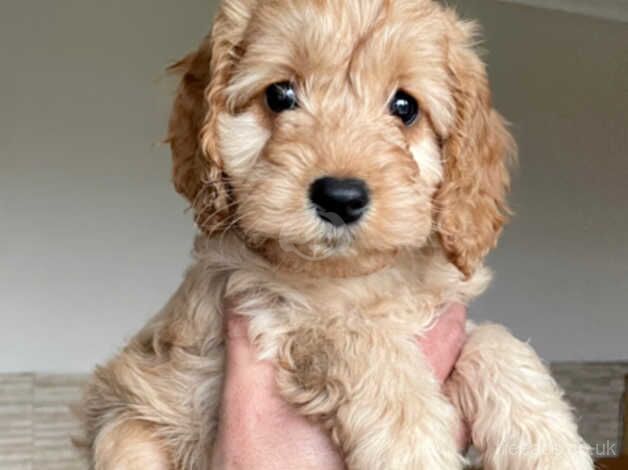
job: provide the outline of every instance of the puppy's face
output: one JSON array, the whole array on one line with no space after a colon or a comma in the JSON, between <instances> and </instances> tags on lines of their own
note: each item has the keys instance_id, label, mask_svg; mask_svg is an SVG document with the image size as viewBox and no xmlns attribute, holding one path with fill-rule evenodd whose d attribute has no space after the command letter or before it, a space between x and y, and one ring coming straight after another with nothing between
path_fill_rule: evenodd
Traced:
<instances>
[{"instance_id":1,"label":"puppy's face","mask_svg":"<svg viewBox=\"0 0 628 470\"><path fill-rule=\"evenodd\" d=\"M468 46L471 34L453 15L432 2L419 0L279 1L227 0L218 16L212 34L201 48L178 65L186 71L171 122L171 138L175 159L175 184L193 202L200 227L209 233L237 228L247 241L280 263L297 254L311 267L342 263L356 267L377 265L372 259L390 259L403 248L421 248L433 233L438 233L451 259L468 275L494 242L503 221L503 197L507 182L503 161L509 137L498 115L491 110L483 66Z\"/></svg>"}]
</instances>

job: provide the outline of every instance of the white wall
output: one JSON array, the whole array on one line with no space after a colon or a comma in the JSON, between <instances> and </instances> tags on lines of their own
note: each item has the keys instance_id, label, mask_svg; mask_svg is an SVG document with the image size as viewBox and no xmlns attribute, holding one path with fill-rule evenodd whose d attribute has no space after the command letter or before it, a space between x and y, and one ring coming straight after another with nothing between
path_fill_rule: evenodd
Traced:
<instances>
[{"instance_id":1,"label":"white wall","mask_svg":"<svg viewBox=\"0 0 628 470\"><path fill-rule=\"evenodd\" d=\"M167 148L161 145L173 83L163 78L163 67L196 44L209 25L208 1L98 0L4 0L0 13L0 239L0 371L86 371L113 352L160 307L175 288L187 263L193 228L184 203L169 185L170 160ZM513 201L517 216L491 260L499 275L490 291L472 307L476 317L504 322L533 343L547 359L628 359L628 250L627 245L628 147L626 110L628 106L628 62L624 47L628 42L627 25L481 0L464 0L464 10L484 20L497 104L512 121L521 146L521 167L516 178Z\"/></svg>"},{"instance_id":2,"label":"white wall","mask_svg":"<svg viewBox=\"0 0 628 470\"><path fill-rule=\"evenodd\" d=\"M170 188L170 151L161 143L174 84L165 78L164 67L191 49L207 31L211 16L207 0L176 2L169 0L3 0L0 9L0 243L0 371L23 370L54 371L85 371L110 354L169 298L188 262L193 230L190 217L184 214L185 202Z\"/></svg>"}]
</instances>

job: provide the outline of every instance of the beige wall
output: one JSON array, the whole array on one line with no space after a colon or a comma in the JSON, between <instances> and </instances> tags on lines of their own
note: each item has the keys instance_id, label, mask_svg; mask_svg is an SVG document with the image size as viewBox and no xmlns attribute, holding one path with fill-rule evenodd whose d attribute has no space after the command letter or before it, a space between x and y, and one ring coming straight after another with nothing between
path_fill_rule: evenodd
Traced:
<instances>
[{"instance_id":1,"label":"beige wall","mask_svg":"<svg viewBox=\"0 0 628 470\"><path fill-rule=\"evenodd\" d=\"M205 31L210 18L207 0L168 1L164 0L103 1L89 0L5 0L0 8L0 312L0 370L84 371L110 354L158 308L174 290L187 263L193 229L183 201L169 188L169 151L158 143L163 135L172 83L163 79L162 68L194 45ZM483 19L497 104L512 121L521 146L521 167L516 178L513 200L517 216L491 260L499 275L490 291L472 307L475 318L502 321L533 343L548 359L628 359L628 250L627 246L628 148L626 111L628 103L627 25L481 0L464 0L464 10Z\"/></svg>"}]
</instances>

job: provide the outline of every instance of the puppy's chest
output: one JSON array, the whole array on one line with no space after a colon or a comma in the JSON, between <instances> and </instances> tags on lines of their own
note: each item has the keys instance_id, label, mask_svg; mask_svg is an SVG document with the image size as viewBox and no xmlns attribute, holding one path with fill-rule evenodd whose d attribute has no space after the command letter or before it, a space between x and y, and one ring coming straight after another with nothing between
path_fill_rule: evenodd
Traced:
<instances>
[{"instance_id":1,"label":"puppy's chest","mask_svg":"<svg viewBox=\"0 0 628 470\"><path fill-rule=\"evenodd\" d=\"M301 293L306 300L304 308L294 308L281 314L282 318L292 327L302 328L327 326L343 330L368 333L374 331L392 336L419 335L425 330L439 313L441 300L438 293L426 290L415 280L397 276L381 276L365 279L356 279L306 283L301 286Z\"/></svg>"}]
</instances>

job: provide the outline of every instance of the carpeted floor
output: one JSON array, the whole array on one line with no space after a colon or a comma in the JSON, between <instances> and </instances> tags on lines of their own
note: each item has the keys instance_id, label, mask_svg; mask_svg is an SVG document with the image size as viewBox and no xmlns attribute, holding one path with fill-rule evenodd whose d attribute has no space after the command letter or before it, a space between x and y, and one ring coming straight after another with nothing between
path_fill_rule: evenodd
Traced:
<instances>
[{"instance_id":1,"label":"carpeted floor","mask_svg":"<svg viewBox=\"0 0 628 470\"><path fill-rule=\"evenodd\" d=\"M85 466L72 448L70 437L76 430L76 424L67 406L79 399L81 387L85 380L84 376L20 374L0 375L0 470L84 470ZM628 374L628 363L564 363L552 365L555 377L565 389L580 418L580 428L583 435L592 446L597 457L614 454L619 451L617 444L619 433L619 406L624 385L624 375Z\"/></svg>"},{"instance_id":2,"label":"carpeted floor","mask_svg":"<svg viewBox=\"0 0 628 470\"><path fill-rule=\"evenodd\" d=\"M566 392L567 399L574 408L579 418L579 429L586 441L591 445L595 457L614 457L621 453L620 447L622 415L623 411L620 406L625 386L625 378L628 374L628 363L561 363L552 365L553 375Z\"/></svg>"},{"instance_id":3,"label":"carpeted floor","mask_svg":"<svg viewBox=\"0 0 628 470\"><path fill-rule=\"evenodd\" d=\"M76 429L74 420L68 408L68 404L77 401L80 396L81 386L85 379L81 376L54 376L27 374L0 375L0 470L83 470L85 466L78 457L71 445L70 436Z\"/></svg>"}]
</instances>

